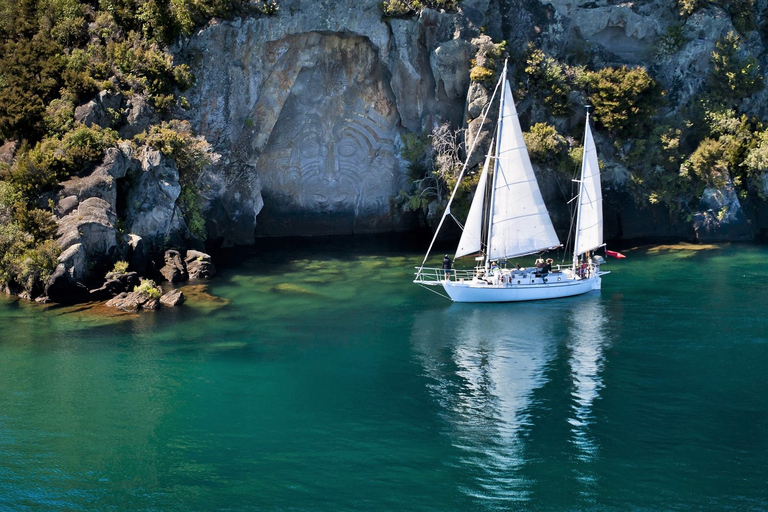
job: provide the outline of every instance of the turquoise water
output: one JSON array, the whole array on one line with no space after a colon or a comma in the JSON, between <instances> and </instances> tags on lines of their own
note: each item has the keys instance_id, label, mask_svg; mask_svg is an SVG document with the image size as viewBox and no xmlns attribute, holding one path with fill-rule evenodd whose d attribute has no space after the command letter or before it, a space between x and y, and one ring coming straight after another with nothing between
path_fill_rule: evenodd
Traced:
<instances>
[{"instance_id":1,"label":"turquoise water","mask_svg":"<svg viewBox=\"0 0 768 512\"><path fill-rule=\"evenodd\" d=\"M685 510L768 510L768 247L630 248L627 260L610 260L601 292L555 301L493 305L452 304L409 282L422 253L386 240L318 242L303 250L285 248L232 255L208 289L185 288L191 300L179 309L136 315L119 314L105 309L46 307L0 298L0 511L106 511L283 510L288 511Z\"/></svg>"}]
</instances>

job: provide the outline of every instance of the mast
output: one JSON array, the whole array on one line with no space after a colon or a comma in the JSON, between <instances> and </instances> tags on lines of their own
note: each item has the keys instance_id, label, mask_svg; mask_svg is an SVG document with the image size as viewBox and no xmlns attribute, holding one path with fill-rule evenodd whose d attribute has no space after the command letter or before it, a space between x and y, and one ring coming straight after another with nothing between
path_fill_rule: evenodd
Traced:
<instances>
[{"instance_id":1,"label":"mast","mask_svg":"<svg viewBox=\"0 0 768 512\"><path fill-rule=\"evenodd\" d=\"M494 161L494 165L491 186L491 194L489 208L486 250L486 255L485 268L488 269L490 265L490 256L492 253L492 248L491 244L493 233L493 214L495 210L495 201L499 162L498 156L500 152L503 118L505 102L505 96L507 77L507 61L506 58L502 74L499 113L497 125L496 148L494 153L497 157Z\"/></svg>"},{"instance_id":2,"label":"mast","mask_svg":"<svg viewBox=\"0 0 768 512\"><path fill-rule=\"evenodd\" d=\"M468 152L465 160L445 209L421 264L418 268L417 279L421 273L435 243L446 218L450 214L450 207L455 197L467 168L472 153L480 137L482 130L478 130L473 140ZM484 126L488 113L497 93L501 82L498 81L490 100L483 110L480 127ZM506 69L506 60L505 62L505 71Z\"/></svg>"}]
</instances>

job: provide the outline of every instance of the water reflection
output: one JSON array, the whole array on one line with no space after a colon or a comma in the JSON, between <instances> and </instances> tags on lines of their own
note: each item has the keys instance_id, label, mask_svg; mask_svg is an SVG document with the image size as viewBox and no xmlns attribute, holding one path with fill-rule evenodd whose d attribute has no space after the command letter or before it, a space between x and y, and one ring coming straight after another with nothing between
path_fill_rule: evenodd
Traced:
<instances>
[{"instance_id":1,"label":"water reflection","mask_svg":"<svg viewBox=\"0 0 768 512\"><path fill-rule=\"evenodd\" d=\"M414 320L412 343L417 358L430 382L430 392L440 407L440 415L445 424L445 434L459 454L454 466L472 469L473 477L463 491L478 499L498 501L531 501L538 492L532 467L542 463L530 440L541 423L555 421L567 428L570 433L562 464L582 464L598 457L598 443L589 429L595 420L592 408L602 388L603 350L606 344L606 313L598 295L574 300L508 305L482 305L454 304L447 308L425 311ZM587 467L577 467L574 474L583 495L585 485L595 486ZM567 404L562 402L562 396L571 396ZM563 364L566 360L568 371L563 373Z\"/></svg>"},{"instance_id":2,"label":"water reflection","mask_svg":"<svg viewBox=\"0 0 768 512\"><path fill-rule=\"evenodd\" d=\"M601 374L604 362L604 350L607 342L606 329L607 319L603 304L596 300L583 302L579 307L572 310L569 319L569 340L568 344L570 351L569 363L572 383L572 413L568 420L571 426L572 441L576 448L580 460L591 461L596 458L598 445L588 429L594 420L593 405L603 387Z\"/></svg>"}]
</instances>

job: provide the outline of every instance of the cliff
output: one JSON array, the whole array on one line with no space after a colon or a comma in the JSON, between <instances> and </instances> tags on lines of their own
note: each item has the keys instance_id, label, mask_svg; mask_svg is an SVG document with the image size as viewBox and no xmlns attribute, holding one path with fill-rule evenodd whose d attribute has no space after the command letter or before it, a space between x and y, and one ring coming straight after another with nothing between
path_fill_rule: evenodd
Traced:
<instances>
[{"instance_id":1,"label":"cliff","mask_svg":"<svg viewBox=\"0 0 768 512\"><path fill-rule=\"evenodd\" d=\"M399 157L403 134L430 132L442 121L460 128L477 94L468 96L470 63L487 40L508 42L513 73L525 66L521 52L530 41L563 61L588 52L591 66L645 66L666 91L666 105L657 113L660 120L677 117L706 86L716 41L735 30L732 18L721 7L711 6L681 20L677 7L660 1L622 3L608 2L466 0L452 14L425 9L417 15L400 19L383 17L378 1L293 1L283 2L277 16L228 22L214 21L174 49L191 67L198 81L187 95L192 108L185 114L197 132L204 135L223 158L206 179L210 195L210 234L228 244L250 244L256 236L340 234L407 229L412 219L392 210L389 204L398 191L408 187L407 163ZM608 135L597 133L606 172L606 189L614 208L607 217L608 238L656 237L750 239L764 229L756 208L749 212L750 223L733 191L710 188L701 195L700 212L687 212L686 216L669 215L663 205L635 204L625 189L631 175ZM578 139L580 115L554 119L532 101L521 102L523 120L554 122L563 133ZM763 119L766 115L765 89L741 102L742 111ZM754 30L745 38L744 51L766 60L761 36ZM671 29L682 29L681 43L666 49ZM731 205L729 226L715 219L717 212Z\"/></svg>"}]
</instances>

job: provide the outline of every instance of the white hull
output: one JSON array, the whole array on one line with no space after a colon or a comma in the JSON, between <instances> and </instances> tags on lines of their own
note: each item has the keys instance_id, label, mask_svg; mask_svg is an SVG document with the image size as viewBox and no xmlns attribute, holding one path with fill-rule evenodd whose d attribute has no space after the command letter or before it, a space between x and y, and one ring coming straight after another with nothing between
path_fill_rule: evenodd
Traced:
<instances>
[{"instance_id":1,"label":"white hull","mask_svg":"<svg viewBox=\"0 0 768 512\"><path fill-rule=\"evenodd\" d=\"M601 286L601 279L599 275L585 279L564 279L560 281L554 281L551 276L547 283L537 278L534 283L528 282L520 284L486 284L483 280L463 281L443 281L442 284L446 292L454 302L512 302L538 300L568 297L583 294L593 290L599 290Z\"/></svg>"}]
</instances>

